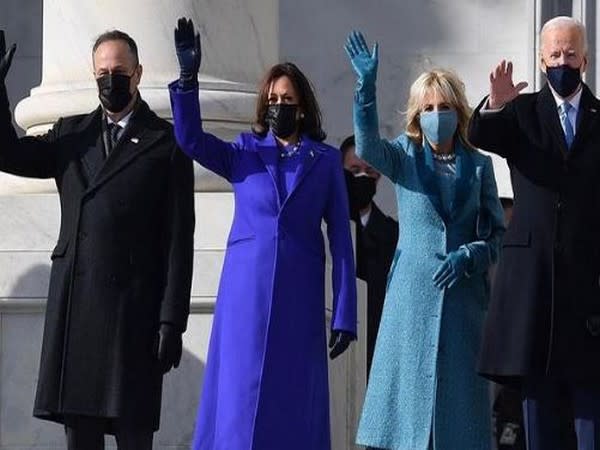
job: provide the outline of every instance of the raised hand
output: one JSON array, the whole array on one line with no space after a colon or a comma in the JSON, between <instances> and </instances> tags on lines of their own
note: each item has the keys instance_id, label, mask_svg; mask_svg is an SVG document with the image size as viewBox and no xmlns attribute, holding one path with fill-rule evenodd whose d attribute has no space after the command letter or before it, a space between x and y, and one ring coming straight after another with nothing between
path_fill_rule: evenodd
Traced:
<instances>
[{"instance_id":1,"label":"raised hand","mask_svg":"<svg viewBox=\"0 0 600 450\"><path fill-rule=\"evenodd\" d=\"M6 45L4 31L0 29L0 83L4 83L6 76L11 65L14 54L16 50L16 44L11 45L7 53L6 49Z\"/></svg>"},{"instance_id":2,"label":"raised hand","mask_svg":"<svg viewBox=\"0 0 600 450\"><path fill-rule=\"evenodd\" d=\"M182 89L189 89L197 86L198 82L197 77L201 62L201 50L200 37L199 33L195 33L194 27L192 19L180 18L174 32L174 37L176 52L180 68L180 77L179 84Z\"/></svg>"},{"instance_id":3,"label":"raised hand","mask_svg":"<svg viewBox=\"0 0 600 450\"><path fill-rule=\"evenodd\" d=\"M512 63L513 62L502 60L490 75L490 84L489 107L491 109L498 109L502 107L507 103L511 101L518 96L521 91L528 86L528 82L520 82L515 86L512 79L513 68Z\"/></svg>"},{"instance_id":4,"label":"raised hand","mask_svg":"<svg viewBox=\"0 0 600 450\"><path fill-rule=\"evenodd\" d=\"M344 47L346 52L350 59L353 68L358 77L359 81L363 84L374 84L376 80L378 61L378 43L374 44L372 51L370 51L363 35L358 31L352 31L348 37Z\"/></svg>"}]
</instances>

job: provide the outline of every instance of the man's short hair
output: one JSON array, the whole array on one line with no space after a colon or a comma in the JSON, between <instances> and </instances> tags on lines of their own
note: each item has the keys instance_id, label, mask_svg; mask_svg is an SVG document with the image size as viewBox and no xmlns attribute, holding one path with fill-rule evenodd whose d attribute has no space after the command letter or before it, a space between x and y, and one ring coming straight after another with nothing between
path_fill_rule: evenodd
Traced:
<instances>
[{"instance_id":1,"label":"man's short hair","mask_svg":"<svg viewBox=\"0 0 600 450\"><path fill-rule=\"evenodd\" d=\"M584 53L587 54L588 48L587 37L587 33L585 25L580 21L572 17L568 16L556 16L547 21L542 27L540 31L540 55L543 49L543 37L545 33L552 29L559 27L572 27L577 29L580 35L582 41L583 49Z\"/></svg>"},{"instance_id":2,"label":"man's short hair","mask_svg":"<svg viewBox=\"0 0 600 450\"><path fill-rule=\"evenodd\" d=\"M345 138L340 147L340 149L342 153L342 155L345 155L351 147L355 147L355 139L354 135L351 135L346 138Z\"/></svg>"},{"instance_id":3,"label":"man's short hair","mask_svg":"<svg viewBox=\"0 0 600 450\"><path fill-rule=\"evenodd\" d=\"M119 30L113 30L102 33L95 41L93 48L92 53L94 55L98 47L102 44L109 41L113 41L120 40L125 42L128 46L132 55L133 55L136 65L140 64L139 63L138 48L136 42L126 33Z\"/></svg>"}]
</instances>

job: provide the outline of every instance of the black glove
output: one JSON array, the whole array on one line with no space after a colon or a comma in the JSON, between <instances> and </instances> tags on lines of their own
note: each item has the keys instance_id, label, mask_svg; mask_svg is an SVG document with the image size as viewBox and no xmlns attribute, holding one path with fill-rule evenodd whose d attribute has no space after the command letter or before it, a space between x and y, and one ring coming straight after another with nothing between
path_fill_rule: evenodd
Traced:
<instances>
[{"instance_id":1,"label":"black glove","mask_svg":"<svg viewBox=\"0 0 600 450\"><path fill-rule=\"evenodd\" d=\"M158 356L157 356L162 373L167 373L172 367L177 368L180 362L182 354L182 334L177 330L175 326L169 323L162 323L160 327L159 334Z\"/></svg>"},{"instance_id":2,"label":"black glove","mask_svg":"<svg viewBox=\"0 0 600 450\"><path fill-rule=\"evenodd\" d=\"M347 349L354 337L352 334L345 331L336 331L332 331L329 343L329 347L331 351L329 355L331 359L334 359L341 354Z\"/></svg>"},{"instance_id":3,"label":"black glove","mask_svg":"<svg viewBox=\"0 0 600 450\"><path fill-rule=\"evenodd\" d=\"M180 68L180 72L179 87L186 90L194 88L198 86L198 80L197 78L201 62L201 52L200 37L199 33L195 33L194 26L191 19L181 18L178 21L177 27L174 31L174 37L176 52Z\"/></svg>"},{"instance_id":4,"label":"black glove","mask_svg":"<svg viewBox=\"0 0 600 450\"><path fill-rule=\"evenodd\" d=\"M16 50L16 44L13 44L6 53L6 47L4 31L0 29L0 84L4 84L6 76L11 65L14 54Z\"/></svg>"}]
</instances>

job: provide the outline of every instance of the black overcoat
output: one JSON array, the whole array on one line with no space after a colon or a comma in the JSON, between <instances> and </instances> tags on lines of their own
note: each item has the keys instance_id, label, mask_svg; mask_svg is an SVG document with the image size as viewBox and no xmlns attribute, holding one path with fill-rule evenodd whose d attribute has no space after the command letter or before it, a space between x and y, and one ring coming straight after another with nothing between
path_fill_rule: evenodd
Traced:
<instances>
[{"instance_id":1,"label":"black overcoat","mask_svg":"<svg viewBox=\"0 0 600 450\"><path fill-rule=\"evenodd\" d=\"M486 99L477 107L470 124L469 139L477 146L506 158L510 168L514 194L514 206L512 220L504 237L482 344L479 369L481 374L502 382L518 381L524 376L554 376L580 383L598 383L600 373L600 103L584 84L577 119L576 136L571 148L567 147L554 98L548 85L536 93L520 95L497 113L480 113Z\"/></svg>"},{"instance_id":2,"label":"black overcoat","mask_svg":"<svg viewBox=\"0 0 600 450\"><path fill-rule=\"evenodd\" d=\"M398 222L384 214L373 201L371 211L367 225L363 227L358 219L356 242L356 256L357 276L367 282L367 367L369 372L373 355L386 292L388 276L398 241Z\"/></svg>"},{"instance_id":3,"label":"black overcoat","mask_svg":"<svg viewBox=\"0 0 600 450\"><path fill-rule=\"evenodd\" d=\"M189 311L193 250L194 212L192 163L176 146L171 125L158 117L140 100L119 143L105 161L103 156L105 136L101 107L90 114L60 119L45 136L17 138L12 124L5 90L0 97L0 170L20 176L55 179L60 199L61 223L58 241L52 253L52 265L34 416L63 423L65 413L109 418L109 433L114 425L157 429L159 424L162 378L156 359L159 323L169 322L184 332Z\"/></svg>"}]
</instances>

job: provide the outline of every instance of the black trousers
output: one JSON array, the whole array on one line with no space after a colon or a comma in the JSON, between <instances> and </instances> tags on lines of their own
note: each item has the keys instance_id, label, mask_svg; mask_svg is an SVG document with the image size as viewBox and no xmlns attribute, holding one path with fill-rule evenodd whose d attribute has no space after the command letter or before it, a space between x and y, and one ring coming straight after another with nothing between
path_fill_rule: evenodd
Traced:
<instances>
[{"instance_id":1,"label":"black trousers","mask_svg":"<svg viewBox=\"0 0 600 450\"><path fill-rule=\"evenodd\" d=\"M106 419L80 416L75 416L69 418L65 426L68 450L104 450L104 436L106 428ZM152 450L153 434L153 430L127 429L117 429L115 434L118 450Z\"/></svg>"},{"instance_id":2,"label":"black trousers","mask_svg":"<svg viewBox=\"0 0 600 450\"><path fill-rule=\"evenodd\" d=\"M600 450L600 389L596 387L584 387L570 382L551 379L540 379L538 380L526 380L523 392L523 412L528 450ZM569 402L568 417L564 418L564 402ZM565 430L565 419L569 419L572 429ZM574 431L575 436L570 435Z\"/></svg>"}]
</instances>

